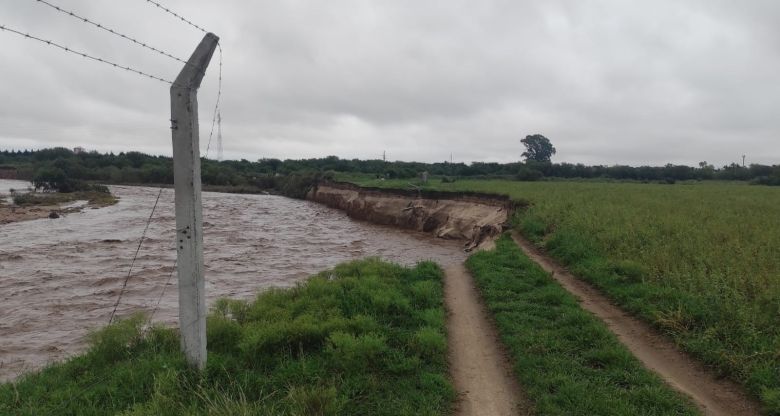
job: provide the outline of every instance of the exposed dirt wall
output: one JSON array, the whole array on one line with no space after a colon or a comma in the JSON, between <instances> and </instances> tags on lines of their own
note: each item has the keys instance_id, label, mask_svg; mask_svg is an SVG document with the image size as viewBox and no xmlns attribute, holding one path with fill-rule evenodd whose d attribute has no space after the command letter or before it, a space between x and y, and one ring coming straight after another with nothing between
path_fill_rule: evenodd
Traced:
<instances>
[{"instance_id":1,"label":"exposed dirt wall","mask_svg":"<svg viewBox=\"0 0 780 416\"><path fill-rule=\"evenodd\" d=\"M388 189L372 188L362 188L353 184L336 182L324 182L318 184L308 192L307 199L335 208L343 210L352 218L409 229L431 233L440 238L464 240L465 249L470 250L504 231L515 205L506 196L474 193L457 193Z\"/></svg>"},{"instance_id":2,"label":"exposed dirt wall","mask_svg":"<svg viewBox=\"0 0 780 416\"><path fill-rule=\"evenodd\" d=\"M0 167L0 179L17 179L18 175L17 174L17 170L14 168L10 168Z\"/></svg>"}]
</instances>

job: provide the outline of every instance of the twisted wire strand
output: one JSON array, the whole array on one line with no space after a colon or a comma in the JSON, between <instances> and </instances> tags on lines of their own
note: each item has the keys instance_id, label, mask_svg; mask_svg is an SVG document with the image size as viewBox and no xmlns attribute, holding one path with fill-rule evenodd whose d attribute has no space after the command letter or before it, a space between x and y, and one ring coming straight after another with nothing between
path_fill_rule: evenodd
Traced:
<instances>
[{"instance_id":1,"label":"twisted wire strand","mask_svg":"<svg viewBox=\"0 0 780 416\"><path fill-rule=\"evenodd\" d=\"M147 232L163 191L163 188L160 188L148 219L144 229L128 271L127 275L124 280L123 284L118 297L114 305L108 324L112 323L117 310L132 273L134 265L138 256Z\"/></svg>"},{"instance_id":2,"label":"twisted wire strand","mask_svg":"<svg viewBox=\"0 0 780 416\"><path fill-rule=\"evenodd\" d=\"M218 92L215 106L213 114L212 123L207 146L205 157L208 158L208 156L216 122L218 113L220 108L221 93L222 87L222 49L220 44L218 42L219 60L219 65L218 88Z\"/></svg>"},{"instance_id":3,"label":"twisted wire strand","mask_svg":"<svg viewBox=\"0 0 780 416\"><path fill-rule=\"evenodd\" d=\"M166 291L168 285L169 285L172 278L177 269L178 261L178 257L174 262L171 272L170 272L166 281L162 288L161 292L156 302L156 304L151 313L148 319L148 325L151 325L154 317L160 306L162 300Z\"/></svg>"},{"instance_id":4,"label":"twisted wire strand","mask_svg":"<svg viewBox=\"0 0 780 416\"><path fill-rule=\"evenodd\" d=\"M124 34L114 29L107 27L103 24L97 23L74 12L73 11L64 9L45 0L34 0L40 3L83 22L127 40L137 45L187 65L193 65L186 61L169 53L154 47L145 42L140 41L130 36Z\"/></svg>"},{"instance_id":5,"label":"twisted wire strand","mask_svg":"<svg viewBox=\"0 0 780 416\"><path fill-rule=\"evenodd\" d=\"M145 0L149 3L179 19L183 22L199 30L204 33L208 33L205 29L195 24L189 20L174 12L168 8L157 2L152 0Z\"/></svg>"},{"instance_id":6,"label":"twisted wire strand","mask_svg":"<svg viewBox=\"0 0 780 416\"><path fill-rule=\"evenodd\" d=\"M140 75L144 77L159 81L171 85L183 88L190 88L189 86L173 83L175 82L145 72L131 67L115 63L111 61L82 52L60 44L53 41L44 39L39 37L10 28L5 25L0 25L0 30L10 32L26 38L31 39L79 56L95 61L99 62Z\"/></svg>"}]
</instances>

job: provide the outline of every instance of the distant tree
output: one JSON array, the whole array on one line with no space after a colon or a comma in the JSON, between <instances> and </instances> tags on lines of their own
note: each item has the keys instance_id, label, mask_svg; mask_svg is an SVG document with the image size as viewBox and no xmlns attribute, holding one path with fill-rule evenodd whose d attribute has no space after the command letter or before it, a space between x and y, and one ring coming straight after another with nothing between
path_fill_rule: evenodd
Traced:
<instances>
[{"instance_id":1,"label":"distant tree","mask_svg":"<svg viewBox=\"0 0 780 416\"><path fill-rule=\"evenodd\" d=\"M61 184L67 180L65 173L62 169L46 166L37 170L32 181L36 190L41 189L45 191L50 190L57 190Z\"/></svg>"},{"instance_id":2,"label":"distant tree","mask_svg":"<svg viewBox=\"0 0 780 416\"><path fill-rule=\"evenodd\" d=\"M32 181L36 190L40 189L44 191L57 191L65 193L73 192L78 189L79 183L69 178L63 170L57 167L46 166L37 170Z\"/></svg>"},{"instance_id":3,"label":"distant tree","mask_svg":"<svg viewBox=\"0 0 780 416\"><path fill-rule=\"evenodd\" d=\"M521 142L526 147L526 151L522 155L526 161L545 162L550 162L552 157L556 152L556 150L549 140L545 136L538 134L526 136Z\"/></svg>"}]
</instances>

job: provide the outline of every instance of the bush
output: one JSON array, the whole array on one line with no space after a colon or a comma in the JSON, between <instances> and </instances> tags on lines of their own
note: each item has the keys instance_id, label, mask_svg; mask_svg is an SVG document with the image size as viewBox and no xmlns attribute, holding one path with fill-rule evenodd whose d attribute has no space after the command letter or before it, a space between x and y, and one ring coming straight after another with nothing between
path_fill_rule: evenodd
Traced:
<instances>
[{"instance_id":1,"label":"bush","mask_svg":"<svg viewBox=\"0 0 780 416\"><path fill-rule=\"evenodd\" d=\"M780 175L776 176L764 176L758 177L751 182L751 184L756 185L779 186L780 186Z\"/></svg>"},{"instance_id":2,"label":"bush","mask_svg":"<svg viewBox=\"0 0 780 416\"><path fill-rule=\"evenodd\" d=\"M46 166L37 170L32 182L36 190L51 191L57 191L63 193L82 192L93 192L110 194L108 187L104 185L94 184L90 184L81 180L69 178L63 170L57 167Z\"/></svg>"},{"instance_id":3,"label":"bush","mask_svg":"<svg viewBox=\"0 0 780 416\"><path fill-rule=\"evenodd\" d=\"M526 167L522 167L519 171L515 176L515 180L522 181L537 181L543 178L543 173L537 170Z\"/></svg>"},{"instance_id":4,"label":"bush","mask_svg":"<svg viewBox=\"0 0 780 416\"><path fill-rule=\"evenodd\" d=\"M45 191L54 190L65 192L71 192L71 182L67 177L65 173L62 169L54 167L47 166L39 169L36 172L32 182L36 190L40 189Z\"/></svg>"}]
</instances>

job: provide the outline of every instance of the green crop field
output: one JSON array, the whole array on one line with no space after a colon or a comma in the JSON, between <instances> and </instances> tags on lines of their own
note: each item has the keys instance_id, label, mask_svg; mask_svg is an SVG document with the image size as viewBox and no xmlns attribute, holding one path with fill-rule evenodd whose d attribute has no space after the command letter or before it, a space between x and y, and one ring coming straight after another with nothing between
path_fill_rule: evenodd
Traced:
<instances>
[{"instance_id":1,"label":"green crop field","mask_svg":"<svg viewBox=\"0 0 780 416\"><path fill-rule=\"evenodd\" d=\"M603 415L694 415L701 414L687 400L640 363L617 339L598 318L583 310L574 296L557 284L553 278L525 255L510 237L505 235L497 241L495 250L477 252L468 259L467 264L481 293L487 308L493 316L502 340L512 358L516 375L538 415Z\"/></svg>"},{"instance_id":2,"label":"green crop field","mask_svg":"<svg viewBox=\"0 0 780 416\"><path fill-rule=\"evenodd\" d=\"M599 287L623 307L650 322L671 336L681 347L726 375L742 383L763 402L771 414L780 414L780 188L718 182L687 183L674 185L596 182L524 182L493 180L461 180L451 183L432 180L424 188L451 191L476 191L505 194L530 203L529 207L520 211L515 218L515 226L526 236L539 244L578 275ZM408 181L387 181L353 177L348 179L365 186L408 187Z\"/></svg>"}]
</instances>

